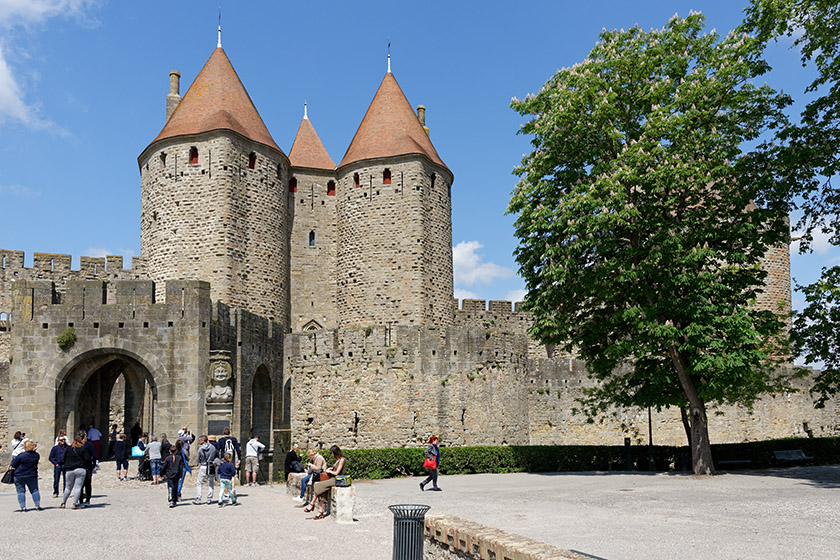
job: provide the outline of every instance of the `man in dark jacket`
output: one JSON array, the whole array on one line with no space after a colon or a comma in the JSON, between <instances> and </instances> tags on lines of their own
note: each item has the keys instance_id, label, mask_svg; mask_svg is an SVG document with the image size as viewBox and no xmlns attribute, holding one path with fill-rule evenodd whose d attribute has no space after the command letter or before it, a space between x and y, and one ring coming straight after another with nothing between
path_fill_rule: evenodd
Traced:
<instances>
[{"instance_id":1,"label":"man in dark jacket","mask_svg":"<svg viewBox=\"0 0 840 560\"><path fill-rule=\"evenodd\" d=\"M161 469L167 483L169 496L169 507L174 508L177 502L178 496L178 489L183 465L183 461L179 446L175 445L170 448L170 454L165 458Z\"/></svg>"},{"instance_id":2,"label":"man in dark jacket","mask_svg":"<svg viewBox=\"0 0 840 560\"><path fill-rule=\"evenodd\" d=\"M241 450L240 445L236 437L230 435L230 428L224 428L223 432L223 436L219 441L219 456L222 457L227 453L231 453L231 462L237 470L239 467L241 456Z\"/></svg>"},{"instance_id":3,"label":"man in dark jacket","mask_svg":"<svg viewBox=\"0 0 840 560\"><path fill-rule=\"evenodd\" d=\"M64 457L67 447L65 436L58 439L58 444L51 449L49 456L49 461L54 467L53 498L57 498L59 494L59 481L61 478L62 484L62 493L66 485L64 462Z\"/></svg>"}]
</instances>

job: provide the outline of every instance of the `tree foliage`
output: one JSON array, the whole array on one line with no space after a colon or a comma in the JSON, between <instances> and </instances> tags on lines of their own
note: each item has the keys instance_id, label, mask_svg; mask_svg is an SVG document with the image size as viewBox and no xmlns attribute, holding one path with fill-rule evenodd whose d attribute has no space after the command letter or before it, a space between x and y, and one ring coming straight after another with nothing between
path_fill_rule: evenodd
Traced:
<instances>
[{"instance_id":1,"label":"tree foliage","mask_svg":"<svg viewBox=\"0 0 840 560\"><path fill-rule=\"evenodd\" d=\"M799 251L809 252L815 231L821 230L827 234L832 245L840 245L840 186L832 182L840 170L840 39L840 3L836 0L754 0L748 8L742 29L753 33L764 42L786 36L794 38L793 45L800 49L803 67L813 63L818 75L805 89L805 93L815 93L817 97L807 104L801 115L801 123L778 130L776 154L785 161L784 178L792 181L791 197L803 214L796 228L804 232ZM795 351L804 356L808 363L824 363L824 369L817 374L812 392L819 407L840 391L840 359L837 352L840 325L840 265L823 269L820 281L798 288L805 294L806 307L796 318L792 335Z\"/></svg>"},{"instance_id":2,"label":"tree foliage","mask_svg":"<svg viewBox=\"0 0 840 560\"><path fill-rule=\"evenodd\" d=\"M515 224L519 245L515 255L528 290L524 306L535 317L531 333L544 343L556 344L580 355L599 384L583 398L584 412L595 416L611 406L689 407L695 472L713 472L706 422L706 403L751 404L763 394L780 389L784 381L770 374L783 323L774 312L753 306L765 276L759 264L768 247L788 242L787 205L776 194L778 187L763 169L769 164L766 145L744 153L743 144L756 141L764 131L786 125L784 110L791 100L768 87L750 82L767 71L758 43L744 34L704 34L704 15L693 13L684 19L674 16L662 30L605 31L585 61L557 72L536 95L511 102L514 109L529 119L520 132L532 136L532 150L514 172L520 177L507 210L518 215Z\"/></svg>"}]
</instances>

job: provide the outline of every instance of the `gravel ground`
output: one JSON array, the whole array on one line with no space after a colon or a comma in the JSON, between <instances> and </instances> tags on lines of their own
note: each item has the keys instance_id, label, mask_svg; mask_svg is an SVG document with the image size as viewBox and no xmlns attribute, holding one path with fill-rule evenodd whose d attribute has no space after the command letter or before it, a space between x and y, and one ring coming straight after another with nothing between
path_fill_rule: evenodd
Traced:
<instances>
[{"instance_id":1,"label":"gravel ground","mask_svg":"<svg viewBox=\"0 0 840 560\"><path fill-rule=\"evenodd\" d=\"M795 468L766 471L746 471L706 478L675 474L616 473L494 474L440 477L442 492L420 492L417 478L357 482L356 523L341 526L331 519L315 520L288 497L283 486L240 487L240 505L235 507L193 506L194 479L186 479L183 502L173 509L167 507L165 484L157 487L136 481L118 482L108 464L94 479L93 507L83 510L58 509L58 500L51 497L51 479L41 478L45 511L18 513L14 486L0 486L0 550L15 551L15 559L69 557L80 559L101 557L103 552L124 559L157 557L171 544L187 552L223 546L248 558L275 558L315 554L321 557L337 550L343 560L391 558L392 516L386 505L398 503L422 503L432 506L431 512L452 514L602 559L656 560L704 558L754 560L840 557L840 466ZM151 550L142 548L141 542L152 543Z\"/></svg>"}]
</instances>

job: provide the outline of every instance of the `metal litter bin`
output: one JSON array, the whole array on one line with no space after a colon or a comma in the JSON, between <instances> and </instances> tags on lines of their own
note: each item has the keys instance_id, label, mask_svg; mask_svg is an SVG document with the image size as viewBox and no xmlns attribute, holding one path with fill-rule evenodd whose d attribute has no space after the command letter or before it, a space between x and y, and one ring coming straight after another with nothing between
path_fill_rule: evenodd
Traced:
<instances>
[{"instance_id":1,"label":"metal litter bin","mask_svg":"<svg viewBox=\"0 0 840 560\"><path fill-rule=\"evenodd\" d=\"M431 507L427 505L411 504L400 504L388 506L394 516L393 560L423 560L424 535L424 522L425 514Z\"/></svg>"}]
</instances>

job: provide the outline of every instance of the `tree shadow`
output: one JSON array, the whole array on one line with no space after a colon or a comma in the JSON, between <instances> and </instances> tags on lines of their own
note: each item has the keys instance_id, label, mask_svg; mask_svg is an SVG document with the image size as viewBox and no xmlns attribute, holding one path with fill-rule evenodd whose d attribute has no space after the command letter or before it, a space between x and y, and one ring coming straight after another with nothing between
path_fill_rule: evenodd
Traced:
<instances>
[{"instance_id":1,"label":"tree shadow","mask_svg":"<svg viewBox=\"0 0 840 560\"><path fill-rule=\"evenodd\" d=\"M784 478L801 480L809 485L821 488L835 489L840 488L840 465L833 465L829 466L809 466L781 467L758 470L740 470L728 473L737 475Z\"/></svg>"}]
</instances>

